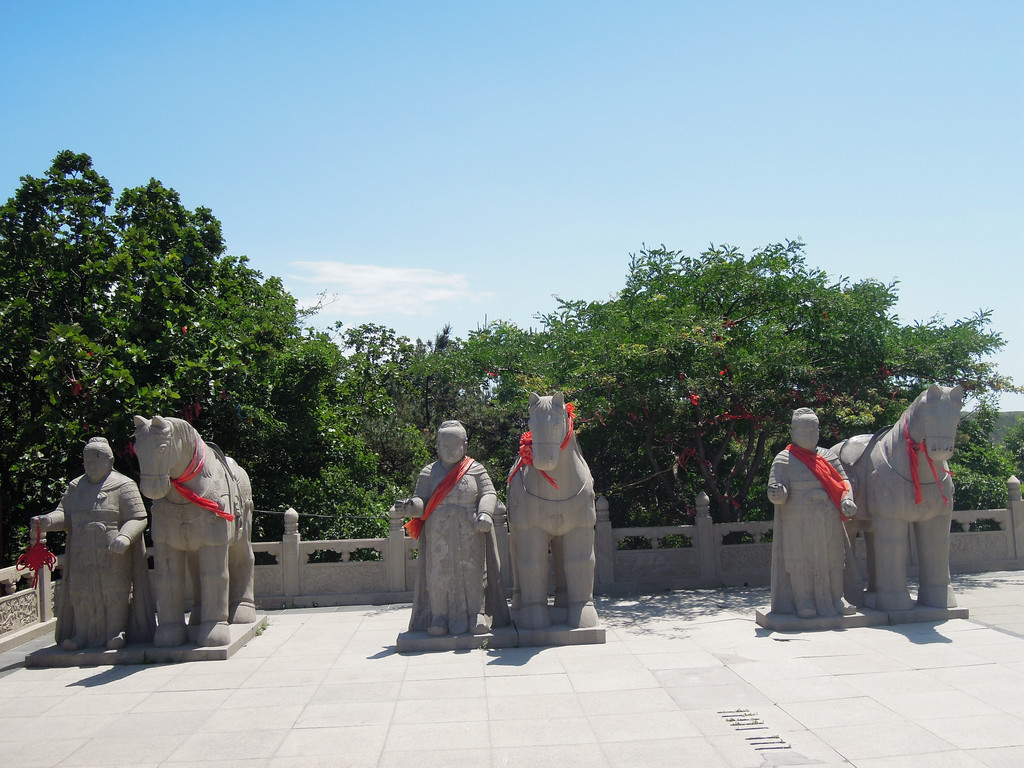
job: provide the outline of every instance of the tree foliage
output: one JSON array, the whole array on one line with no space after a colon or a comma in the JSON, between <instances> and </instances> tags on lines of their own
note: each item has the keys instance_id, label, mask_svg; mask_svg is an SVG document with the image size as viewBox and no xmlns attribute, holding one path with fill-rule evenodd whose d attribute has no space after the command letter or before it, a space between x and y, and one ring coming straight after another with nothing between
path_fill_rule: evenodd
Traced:
<instances>
[{"instance_id":1,"label":"tree foliage","mask_svg":"<svg viewBox=\"0 0 1024 768\"><path fill-rule=\"evenodd\" d=\"M390 501L409 492L419 469L430 460L437 426L454 417L467 425L471 455L484 463L500 489L527 424L528 393L561 390L577 403L579 438L600 492L608 496L617 526L689 521L697 493L706 492L720 521L769 514L762 487L771 457L787 443L790 413L802 405L817 410L824 445L889 424L928 383L959 384L978 396L1009 386L987 358L1003 344L984 312L963 320L903 325L893 313L897 285L832 277L807 265L801 242L774 243L746 255L729 246L712 247L695 258L660 246L632 255L622 291L605 302L562 299L537 332L496 321L460 340L445 327L431 341L412 341L379 324L311 331L278 278L266 278L226 251L221 225L207 208L186 209L175 191L154 180L116 196L86 155L61 152L43 177L24 176L13 197L0 208L0 499L8 559L23 543L26 518L52 508L69 479L81 472L81 445L94 434L110 439L119 471L137 476L130 443L133 413L183 416L250 470L258 509L279 512L290 505L302 512L302 534L310 538L383 535ZM989 505L995 482L1005 483L1005 456L987 450L985 413L965 426L958 459L958 502ZM275 537L281 533L281 517L256 515L256 535ZM1006 438L1009 451L1020 447L1024 427Z\"/></svg>"},{"instance_id":2,"label":"tree foliage","mask_svg":"<svg viewBox=\"0 0 1024 768\"><path fill-rule=\"evenodd\" d=\"M81 447L91 435L106 435L117 453L117 469L137 477L130 444L133 414L179 415L193 422L203 435L237 457L252 474L257 506L319 509L343 487L361 489L343 502L350 508L369 510L362 491L376 472L375 460L332 407L341 395L339 380L344 358L326 335L303 331L294 300L277 278L264 279L241 258L226 255L220 224L208 208L186 209L175 191L155 180L114 197L110 184L93 169L89 156L64 151L43 177L24 176L14 196L0 208L0 454L0 490L8 558L24 543L11 534L32 515L52 509L69 479L81 473Z\"/></svg>"},{"instance_id":3,"label":"tree foliage","mask_svg":"<svg viewBox=\"0 0 1024 768\"><path fill-rule=\"evenodd\" d=\"M726 521L769 512L762 489L767 462L788 442L789 415L796 407L813 407L822 422L822 444L889 424L928 382L960 383L973 392L1006 385L984 358L1003 343L989 330L987 314L945 326L938 322L904 327L891 312L897 298L895 286L871 281L831 280L824 272L807 266L801 242L768 245L747 257L729 246L713 247L695 259L664 248L645 249L632 258L623 291L605 303L561 300L558 311L543 317L543 331L527 333L507 324L494 324L472 335L463 349L476 373L496 376L494 401L523 407L528 389L563 389L580 404L580 440L601 492L612 497L613 516L620 525L687 520L697 492L708 492L716 519Z\"/></svg>"},{"instance_id":4,"label":"tree foliage","mask_svg":"<svg viewBox=\"0 0 1024 768\"><path fill-rule=\"evenodd\" d=\"M988 399L982 399L974 411L961 421L958 431L955 454L949 463L955 482L955 508L961 510L977 510L1000 509L1006 507L1007 501L1006 481L1015 471L1013 454L1006 445L996 445L990 439L995 427L997 412Z\"/></svg>"}]
</instances>

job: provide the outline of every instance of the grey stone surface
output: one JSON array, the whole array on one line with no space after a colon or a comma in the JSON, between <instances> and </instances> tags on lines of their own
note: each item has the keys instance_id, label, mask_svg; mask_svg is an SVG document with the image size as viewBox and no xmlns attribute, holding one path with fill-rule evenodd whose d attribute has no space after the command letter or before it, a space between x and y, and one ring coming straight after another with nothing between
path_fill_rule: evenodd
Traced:
<instances>
[{"instance_id":1,"label":"grey stone surface","mask_svg":"<svg viewBox=\"0 0 1024 768\"><path fill-rule=\"evenodd\" d=\"M396 643L396 648L399 653L418 653L427 652L508 648L518 647L519 643L519 635L513 626L505 626L480 634L470 634L433 636L424 631L406 631L399 634Z\"/></svg>"},{"instance_id":2,"label":"grey stone surface","mask_svg":"<svg viewBox=\"0 0 1024 768\"><path fill-rule=\"evenodd\" d=\"M846 572L846 555L850 550L841 515L852 517L857 513L849 480L837 455L830 450L818 447L819 423L813 410L802 408L793 413L791 431L792 443L774 458L769 475L768 496L775 506L771 576L773 615L791 614L802 619L820 618L827 620L816 624L823 627L844 626L841 621L827 621L852 613L852 608L844 599L844 579ZM830 498L825 482L834 483L843 500ZM827 473L823 480L816 474ZM804 461L815 467L813 471Z\"/></svg>"},{"instance_id":3,"label":"grey stone surface","mask_svg":"<svg viewBox=\"0 0 1024 768\"><path fill-rule=\"evenodd\" d=\"M148 518L139 489L131 479L113 471L113 453L106 439L94 436L83 449L84 474L73 480L54 511L31 519L31 526L44 534L48 530L68 531L67 547L63 560L63 583L56 609L56 639L65 650L72 651L88 647L122 648L127 642L148 642L153 636L155 622L143 536Z\"/></svg>"},{"instance_id":4,"label":"grey stone surface","mask_svg":"<svg viewBox=\"0 0 1024 768\"><path fill-rule=\"evenodd\" d=\"M230 624L250 624L256 619L253 588L254 558L251 545L252 493L247 473L213 444L207 444L186 420L156 416L151 421L135 415L135 450L139 461L142 493L152 500L152 536L154 548L154 580L158 609L158 624L152 642L157 647L176 647L192 641L201 646L223 646L231 640ZM185 624L186 569L191 572L193 585L191 619L198 629L193 636Z\"/></svg>"},{"instance_id":5,"label":"grey stone surface","mask_svg":"<svg viewBox=\"0 0 1024 768\"><path fill-rule=\"evenodd\" d=\"M471 635L483 637L495 629L509 625L509 617L494 526L497 495L485 468L467 456L468 441L465 429L459 421L446 421L439 427L436 444L438 459L420 472L413 497L396 502L390 513L392 517L406 516L412 518L406 527L419 544L415 568L415 588L409 633L423 632L432 637ZM462 647L465 640L453 640L448 644L440 643L441 648Z\"/></svg>"},{"instance_id":6,"label":"grey stone surface","mask_svg":"<svg viewBox=\"0 0 1024 768\"><path fill-rule=\"evenodd\" d=\"M519 458L510 473L508 488L508 510L512 564L515 580L512 608L518 612L516 623L520 629L541 630L555 622L552 609L564 609L569 628L595 628L600 624L594 603L595 554L594 550L596 515L593 479L577 443L573 428L571 404L567 404L562 393L546 396L530 393L529 432L522 438ZM549 549L554 570L555 599L553 608L548 605L549 573Z\"/></svg>"},{"instance_id":7,"label":"grey stone surface","mask_svg":"<svg viewBox=\"0 0 1024 768\"><path fill-rule=\"evenodd\" d=\"M891 623L888 614L868 609L861 609L854 613L829 617L816 616L803 618L791 613L756 610L755 620L758 625L764 628L782 632L798 632L887 625Z\"/></svg>"},{"instance_id":8,"label":"grey stone surface","mask_svg":"<svg viewBox=\"0 0 1024 768\"><path fill-rule=\"evenodd\" d=\"M953 454L964 392L960 385L952 388L932 385L910 405L895 425L879 433L855 437L834 446L850 477L859 514L847 527L851 539L863 531L867 547L868 597L851 597L860 605L869 599L878 610L895 611L909 610L915 605L907 589L907 567L911 530L916 544L919 578L917 605L952 609L958 604L950 585L950 532L954 487L947 461Z\"/></svg>"},{"instance_id":9,"label":"grey stone surface","mask_svg":"<svg viewBox=\"0 0 1024 768\"><path fill-rule=\"evenodd\" d=\"M130 665L227 660L267 626L267 615L259 615L255 621L247 624L229 624L229 641L222 646L201 646L191 643L171 648L156 647L149 644L130 644L115 650L105 650L98 648L88 648L77 651L66 651L58 646L39 649L29 654L24 661L27 667L78 667L112 665Z\"/></svg>"},{"instance_id":10,"label":"grey stone surface","mask_svg":"<svg viewBox=\"0 0 1024 768\"><path fill-rule=\"evenodd\" d=\"M0 765L72 767L123 764L129 748L133 765L187 766L201 763L259 767L450 765L457 760L476 766L661 766L679 763L726 768L768 766L785 754L790 764L876 768L919 766L1011 766L1024 762L1024 572L998 572L955 577L954 584L962 603L971 607L971 618L825 632L780 633L758 628L749 617L770 600L767 588L674 591L633 598L597 599L608 642L595 645L396 654L394 639L408 624L411 609L366 606L272 612L266 632L223 663L149 664L91 668L26 668L10 653L0 654L0 699L11 704L0 733Z\"/></svg>"}]
</instances>

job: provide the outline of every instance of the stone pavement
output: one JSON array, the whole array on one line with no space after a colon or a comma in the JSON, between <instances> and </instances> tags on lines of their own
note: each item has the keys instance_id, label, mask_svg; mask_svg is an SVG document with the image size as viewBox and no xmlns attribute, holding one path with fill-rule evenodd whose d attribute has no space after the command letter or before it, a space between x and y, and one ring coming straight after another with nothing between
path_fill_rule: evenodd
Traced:
<instances>
[{"instance_id":1,"label":"stone pavement","mask_svg":"<svg viewBox=\"0 0 1024 768\"><path fill-rule=\"evenodd\" d=\"M585 767L686 765L737 768L784 765L931 768L1024 766L1024 571L957 576L954 586L970 620L785 635L756 627L753 611L769 602L767 589L677 591L642 597L601 599L598 609L609 630L606 645L397 655L393 644L408 620L410 607L349 607L273 613L267 630L227 661L116 667L27 669L20 665L25 653L53 642L40 639L0 656L0 697L6 715L0 725L0 768L62 766L135 766L244 768L298 766L473 766Z\"/></svg>"}]
</instances>

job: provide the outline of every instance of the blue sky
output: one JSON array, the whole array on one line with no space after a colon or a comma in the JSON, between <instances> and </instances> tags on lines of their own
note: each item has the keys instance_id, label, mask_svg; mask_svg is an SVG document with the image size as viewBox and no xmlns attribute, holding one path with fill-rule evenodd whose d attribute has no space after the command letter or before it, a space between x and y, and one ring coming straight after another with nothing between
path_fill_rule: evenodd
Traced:
<instances>
[{"instance_id":1,"label":"blue sky","mask_svg":"<svg viewBox=\"0 0 1024 768\"><path fill-rule=\"evenodd\" d=\"M563 299L605 299L622 286L629 259L645 242L697 254L711 242L734 244L744 251L787 239L804 239L809 263L835 276L900 282L898 314L906 323L939 315L949 322L987 308L1008 343L996 359L1001 372L1024 384L1024 284L1020 278L1024 233L1024 4L1017 2L634 2L408 2L0 3L0 197L10 197L23 174L41 175L62 148L88 153L118 191L157 178L178 191L188 207L207 206L222 220L229 248L306 301L322 290L337 295L315 324L377 322L411 337L431 337L447 322L458 336L499 317L528 327ZM1002 407L1024 411L1024 396L1005 396Z\"/></svg>"}]
</instances>

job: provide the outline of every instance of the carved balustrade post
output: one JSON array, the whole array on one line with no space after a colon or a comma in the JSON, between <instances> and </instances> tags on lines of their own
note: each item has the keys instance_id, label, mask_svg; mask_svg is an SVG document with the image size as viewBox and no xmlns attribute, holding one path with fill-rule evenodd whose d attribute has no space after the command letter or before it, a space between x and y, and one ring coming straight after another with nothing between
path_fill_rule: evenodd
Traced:
<instances>
[{"instance_id":1,"label":"carved balustrade post","mask_svg":"<svg viewBox=\"0 0 1024 768\"><path fill-rule=\"evenodd\" d=\"M1021 482L1016 476L1011 476L1006 483L1008 498L1007 506L1010 513L1010 525L1013 538L1015 558L1024 558L1024 501L1022 501Z\"/></svg>"},{"instance_id":2,"label":"carved balustrade post","mask_svg":"<svg viewBox=\"0 0 1024 768\"><path fill-rule=\"evenodd\" d=\"M595 556L596 560L595 575L596 586L600 587L604 591L611 587L615 580L614 563L617 546L610 522L609 503L605 497L599 496L595 502L597 517L595 536Z\"/></svg>"},{"instance_id":3,"label":"carved balustrade post","mask_svg":"<svg viewBox=\"0 0 1024 768\"><path fill-rule=\"evenodd\" d=\"M387 581L389 592L405 592L408 588L407 568L406 539L404 524L404 518L392 507L389 511L389 535L385 548L384 556L387 570Z\"/></svg>"},{"instance_id":4,"label":"carved balustrade post","mask_svg":"<svg viewBox=\"0 0 1024 768\"><path fill-rule=\"evenodd\" d=\"M717 563L718 563L718 543L715 539L712 519L710 515L710 499L706 492L701 491L696 498L696 517L698 556L700 567L700 578L702 583L709 584L715 584L719 583Z\"/></svg>"},{"instance_id":5,"label":"carved balustrade post","mask_svg":"<svg viewBox=\"0 0 1024 768\"><path fill-rule=\"evenodd\" d=\"M302 576L301 571L303 565L300 561L299 549L300 537L298 529L299 513L290 507L284 514L284 533L282 538L281 561L283 572L283 585L285 597L294 597L302 594Z\"/></svg>"}]
</instances>

